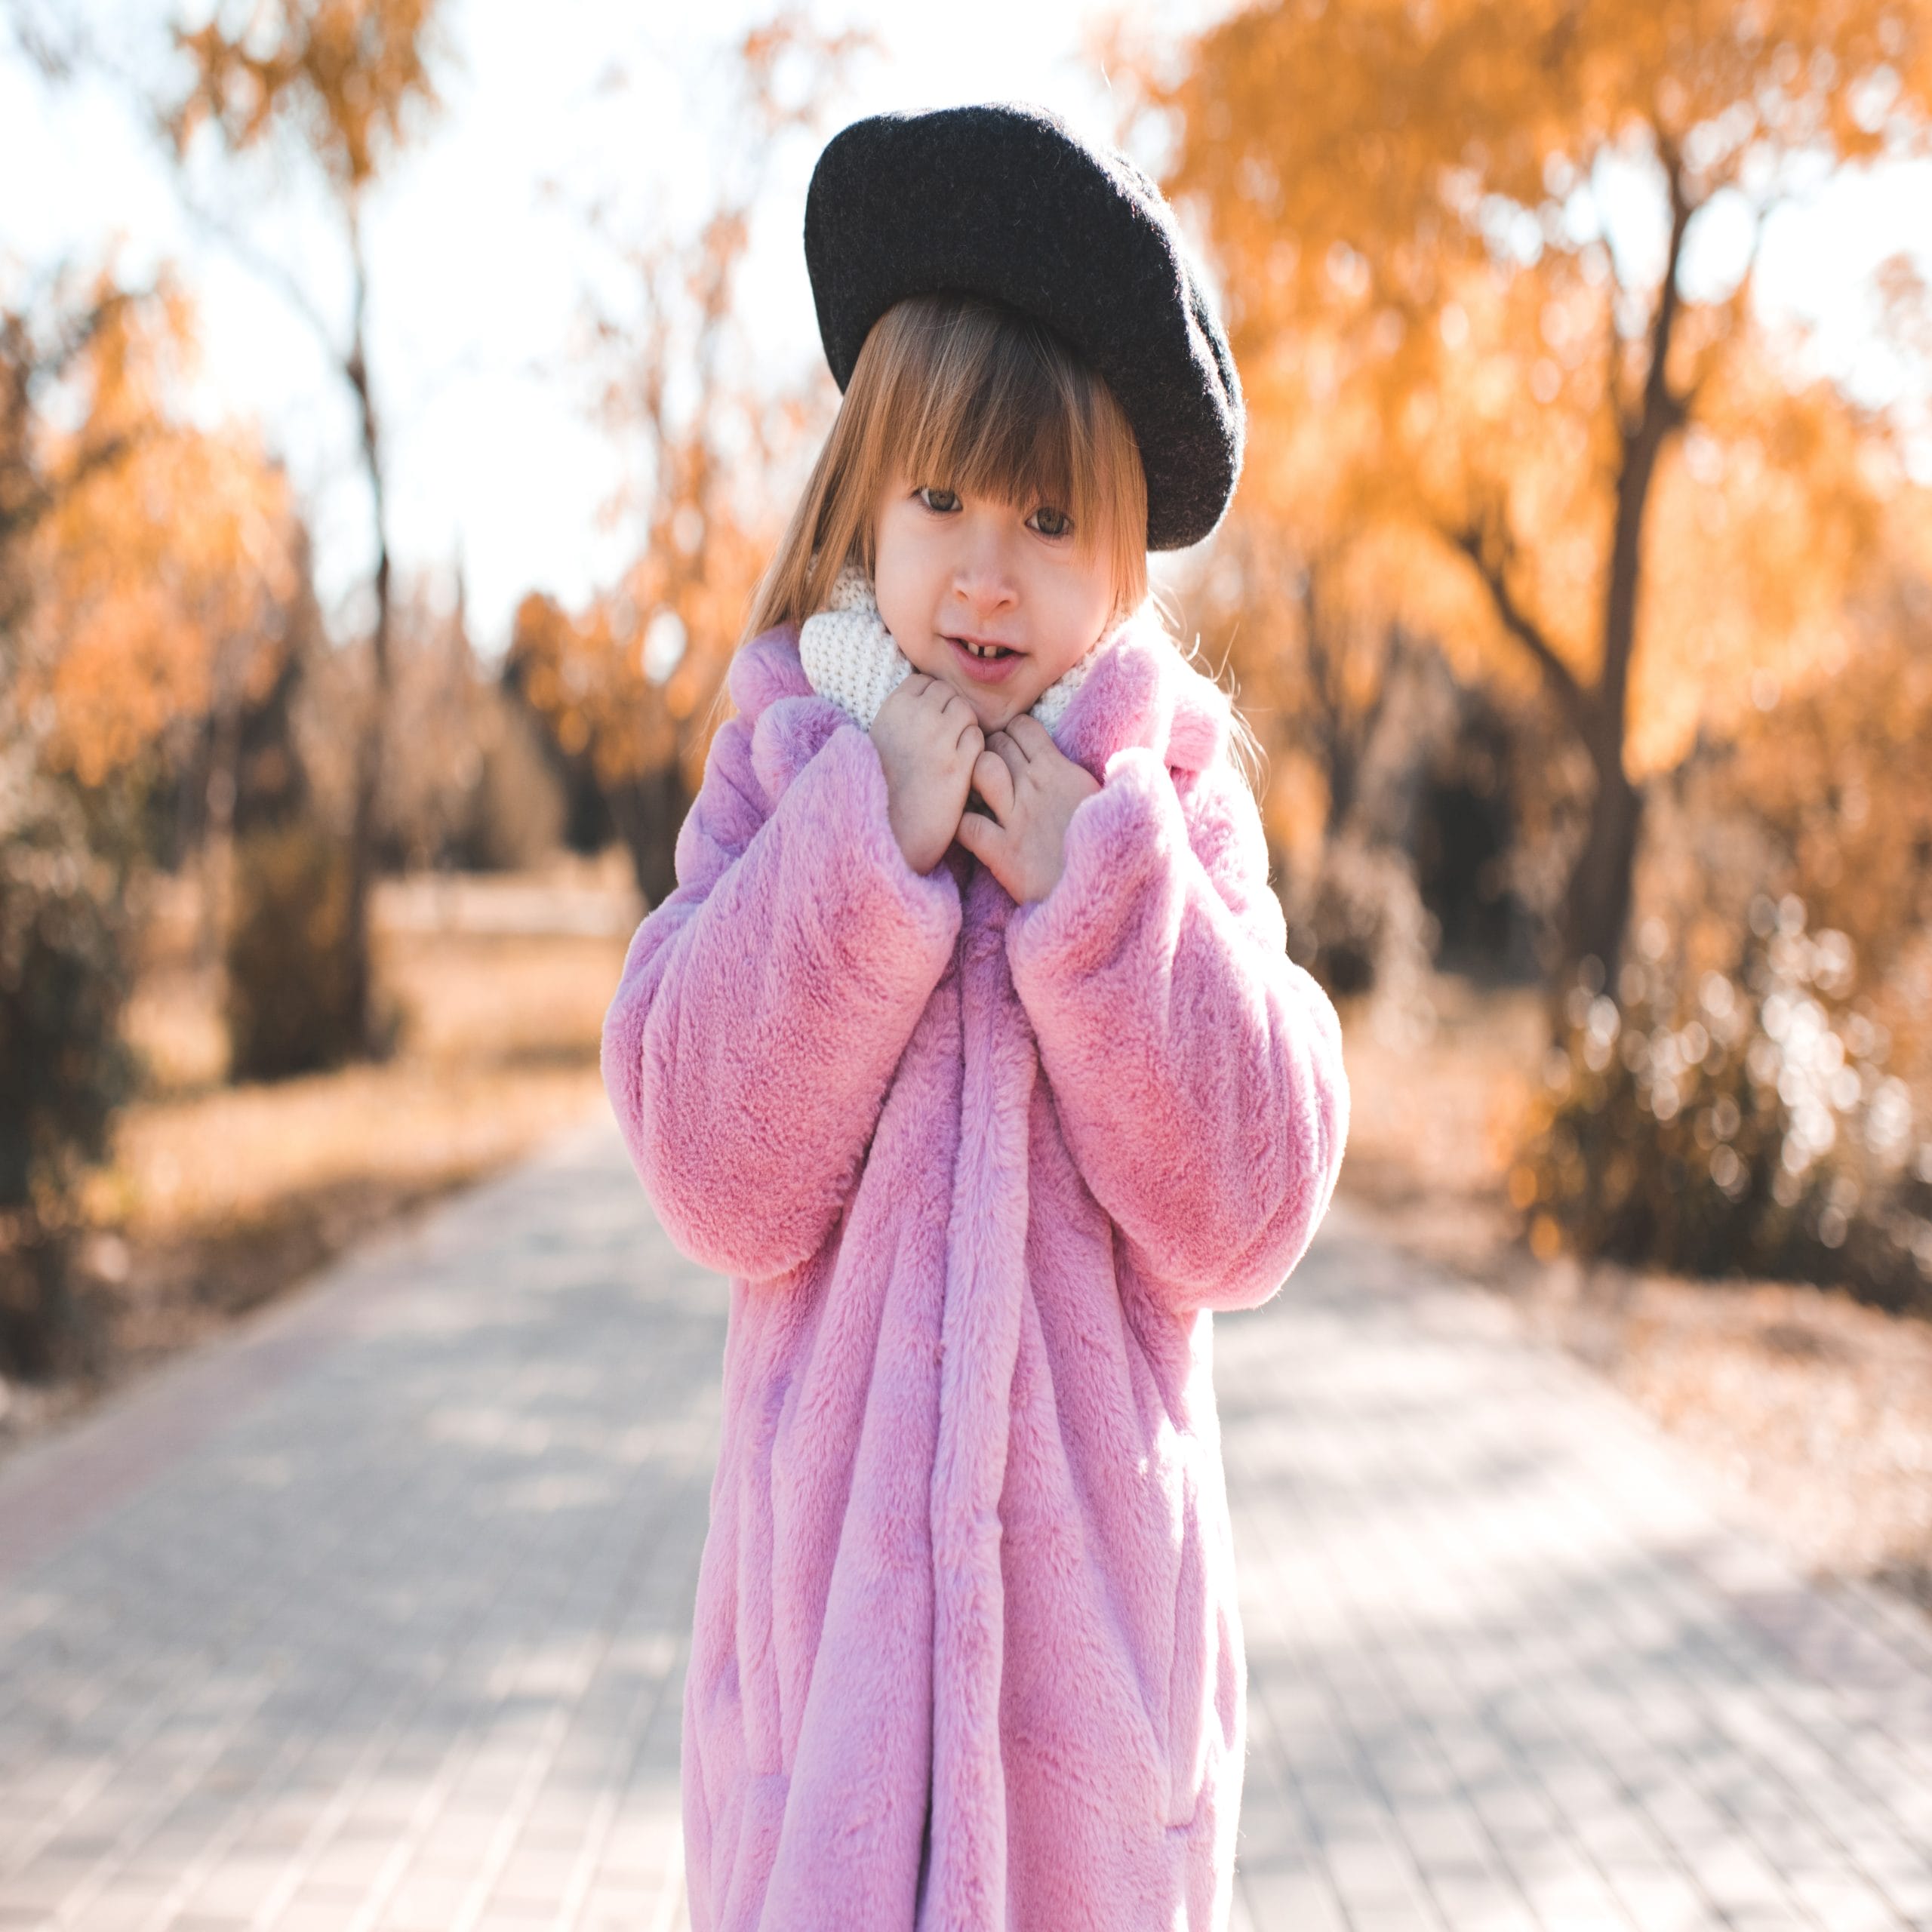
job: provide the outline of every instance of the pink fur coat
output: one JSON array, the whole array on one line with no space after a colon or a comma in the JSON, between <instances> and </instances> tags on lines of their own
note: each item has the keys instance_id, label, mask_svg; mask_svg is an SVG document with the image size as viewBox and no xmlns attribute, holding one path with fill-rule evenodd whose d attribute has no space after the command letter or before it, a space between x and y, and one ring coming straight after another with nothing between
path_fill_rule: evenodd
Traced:
<instances>
[{"instance_id":1,"label":"pink fur coat","mask_svg":"<svg viewBox=\"0 0 1932 1932\"><path fill-rule=\"evenodd\" d=\"M1226 699L1138 620L1104 645L1055 736L1103 785L1071 820L1063 878L1048 898L1022 909L958 848L928 876L911 872L889 830L881 765L869 737L807 683L790 627L754 640L731 667L733 700L676 848L677 888L639 927L605 1027L604 1076L641 1180L679 1247L731 1278L722 1435L685 1693L683 1791L691 1917L698 1932L1149 1932L1221 1927L1228 1911L1244 1742L1244 1664L1211 1374L1211 1312L1266 1301L1302 1254L1328 1202L1344 1149L1349 1102L1336 1015L1315 983L1288 960L1256 805L1227 758Z\"/></svg>"}]
</instances>

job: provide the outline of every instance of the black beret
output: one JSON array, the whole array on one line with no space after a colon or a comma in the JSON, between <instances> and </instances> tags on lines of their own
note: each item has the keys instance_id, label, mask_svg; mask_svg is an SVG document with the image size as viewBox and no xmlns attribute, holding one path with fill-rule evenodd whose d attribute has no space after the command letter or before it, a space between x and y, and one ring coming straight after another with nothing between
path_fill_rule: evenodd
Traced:
<instances>
[{"instance_id":1,"label":"black beret","mask_svg":"<svg viewBox=\"0 0 1932 1932\"><path fill-rule=\"evenodd\" d=\"M1149 549L1183 548L1210 534L1225 512L1241 465L1245 409L1226 337L1193 272L1168 205L1153 183L1124 155L1087 144L1045 109L1016 103L989 103L913 115L888 113L852 123L829 141L815 168L805 203L804 246L822 340L833 376L843 392L872 324L897 302L915 294L949 291L989 297L1031 315L1060 334L1096 368L1117 398L1137 436L1146 476Z\"/></svg>"}]
</instances>

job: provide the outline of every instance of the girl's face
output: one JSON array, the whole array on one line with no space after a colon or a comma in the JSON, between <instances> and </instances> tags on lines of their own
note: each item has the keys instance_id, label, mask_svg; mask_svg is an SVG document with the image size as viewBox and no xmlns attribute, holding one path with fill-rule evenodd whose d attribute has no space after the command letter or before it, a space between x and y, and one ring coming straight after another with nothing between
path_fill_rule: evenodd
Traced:
<instances>
[{"instance_id":1,"label":"girl's face","mask_svg":"<svg viewBox=\"0 0 1932 1932\"><path fill-rule=\"evenodd\" d=\"M1049 504L1016 504L913 481L901 474L888 483L875 512L875 586L881 618L913 667L951 685L971 703L983 731L998 731L1030 706L1100 640L1114 611L1115 590L1105 542L1077 548L1069 518Z\"/></svg>"}]
</instances>

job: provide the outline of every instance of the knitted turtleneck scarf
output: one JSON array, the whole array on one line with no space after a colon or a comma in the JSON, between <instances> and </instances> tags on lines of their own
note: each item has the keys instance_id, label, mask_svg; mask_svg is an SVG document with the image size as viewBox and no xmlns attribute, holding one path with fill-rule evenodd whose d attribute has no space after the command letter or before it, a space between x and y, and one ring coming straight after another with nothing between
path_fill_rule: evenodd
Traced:
<instances>
[{"instance_id":1,"label":"knitted turtleneck scarf","mask_svg":"<svg viewBox=\"0 0 1932 1932\"><path fill-rule=\"evenodd\" d=\"M861 567L848 564L836 577L829 594L829 608L807 618L801 627L798 649L805 675L816 692L834 702L868 731L881 704L913 669L879 616L872 581ZM1044 692L1031 708L1032 714L1052 734L1098 652L1098 645Z\"/></svg>"}]
</instances>

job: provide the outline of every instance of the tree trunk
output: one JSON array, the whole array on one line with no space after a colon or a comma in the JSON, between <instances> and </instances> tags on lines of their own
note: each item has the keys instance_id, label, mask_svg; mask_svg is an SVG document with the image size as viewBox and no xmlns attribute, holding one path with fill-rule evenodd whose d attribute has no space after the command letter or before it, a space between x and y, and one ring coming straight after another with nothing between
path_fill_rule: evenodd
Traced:
<instances>
[{"instance_id":1,"label":"tree trunk","mask_svg":"<svg viewBox=\"0 0 1932 1932\"><path fill-rule=\"evenodd\" d=\"M371 680L356 749L353 803L349 845L349 888L344 937L352 1010L361 1015L360 1029L365 1053L374 1054L381 1044L375 1008L371 906L375 881L376 823L380 789L389 694L387 652L387 559L385 553L377 568L376 638L372 640Z\"/></svg>"},{"instance_id":2,"label":"tree trunk","mask_svg":"<svg viewBox=\"0 0 1932 1932\"><path fill-rule=\"evenodd\" d=\"M1444 531L1477 568L1504 629L1527 649L1590 755L1597 778L1586 835L1567 887L1558 988L1589 958L1598 961L1608 986L1617 973L1630 909L1644 795L1629 780L1624 764L1629 687L1642 580L1644 527L1657 465L1665 445L1687 422L1691 394L1672 389L1667 369L1681 300L1677 278L1687 228L1694 213L1677 152L1659 137L1671 214L1667 257L1649 331L1650 353L1641 392L1631 403L1620 401L1614 362L1610 398L1619 417L1620 445L1612 540L1605 580L1601 669L1593 684L1584 685L1512 592L1508 570L1512 540L1500 508Z\"/></svg>"},{"instance_id":3,"label":"tree trunk","mask_svg":"<svg viewBox=\"0 0 1932 1932\"><path fill-rule=\"evenodd\" d=\"M238 786L240 721L238 705L224 695L216 707L211 739L208 771L204 792L204 823L201 868L202 886L196 946L197 965L205 975L217 975L232 917L235 808Z\"/></svg>"},{"instance_id":4,"label":"tree trunk","mask_svg":"<svg viewBox=\"0 0 1932 1932\"><path fill-rule=\"evenodd\" d=\"M1565 977L1589 957L1600 961L1606 986L1614 983L1620 958L1632 901L1634 869L1644 803L1643 791L1629 781L1623 765L1620 731L1617 746L1597 759L1597 781L1585 839L1567 884L1564 934Z\"/></svg>"},{"instance_id":5,"label":"tree trunk","mask_svg":"<svg viewBox=\"0 0 1932 1932\"><path fill-rule=\"evenodd\" d=\"M46 1226L30 1206L0 1219L0 1367L26 1381L45 1382L98 1367L98 1337L75 1290L72 1238L67 1230Z\"/></svg>"},{"instance_id":6,"label":"tree trunk","mask_svg":"<svg viewBox=\"0 0 1932 1932\"><path fill-rule=\"evenodd\" d=\"M1585 735L1598 779L1586 840L1569 884L1566 911L1566 968L1572 971L1589 957L1601 961L1606 986L1614 985L1631 906L1635 863L1642 814L1643 794L1629 780L1625 766L1629 673L1635 647L1643 565L1643 532L1657 465L1666 441L1681 432L1687 417L1689 398L1669 385L1669 361L1681 300L1677 280L1687 228L1694 213L1675 149L1659 140L1671 214L1666 259L1651 325L1649 358L1638 405L1623 415L1614 530L1606 581L1601 669L1589 698L1591 712Z\"/></svg>"},{"instance_id":7,"label":"tree trunk","mask_svg":"<svg viewBox=\"0 0 1932 1932\"><path fill-rule=\"evenodd\" d=\"M387 539L383 449L367 364L365 327L368 283L367 266L357 214L352 208L349 225L355 277L355 303L350 349L343 368L358 402L363 458L372 494L377 555L373 586L376 606L371 638L371 681L357 749L349 857L349 897L345 937L352 1010L359 1014L363 1051L373 1057L385 1044L375 1005L370 906L375 881L376 833L390 700L391 560Z\"/></svg>"}]
</instances>

